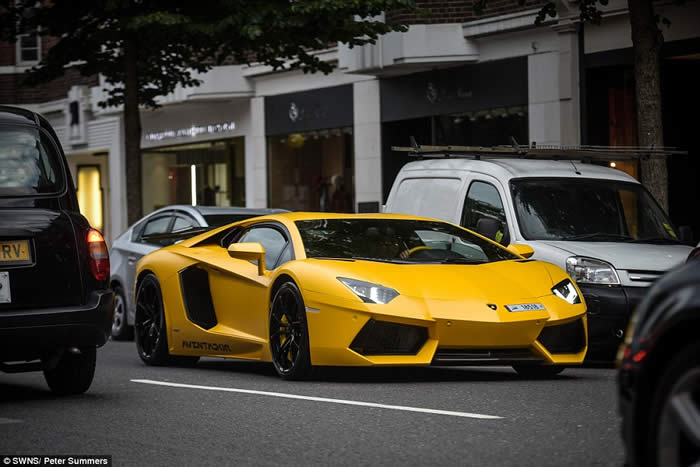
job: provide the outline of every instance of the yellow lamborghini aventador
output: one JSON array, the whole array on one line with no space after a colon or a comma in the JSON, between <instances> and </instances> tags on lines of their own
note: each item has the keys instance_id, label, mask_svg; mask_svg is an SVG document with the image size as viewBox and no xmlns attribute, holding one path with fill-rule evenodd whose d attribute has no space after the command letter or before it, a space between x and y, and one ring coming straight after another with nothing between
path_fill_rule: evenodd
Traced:
<instances>
[{"instance_id":1,"label":"yellow lamborghini aventador","mask_svg":"<svg viewBox=\"0 0 700 467\"><path fill-rule=\"evenodd\" d=\"M271 361L280 377L291 379L307 376L314 365L510 365L525 376L546 376L558 373L567 365L582 363L587 347L586 308L578 288L563 270L552 264L525 259L533 250L513 244L508 249L472 232L447 222L401 215L361 215L310 213L289 213L255 218L222 227L149 254L140 261L137 268L135 333L139 356L149 365L195 362L201 356L226 357Z\"/></svg>"}]
</instances>

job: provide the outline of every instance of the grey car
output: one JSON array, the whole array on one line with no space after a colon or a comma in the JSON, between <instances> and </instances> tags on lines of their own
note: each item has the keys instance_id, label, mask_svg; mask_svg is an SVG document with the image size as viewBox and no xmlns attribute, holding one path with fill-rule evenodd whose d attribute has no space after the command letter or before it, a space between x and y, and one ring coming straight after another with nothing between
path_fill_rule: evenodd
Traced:
<instances>
[{"instance_id":1,"label":"grey car","mask_svg":"<svg viewBox=\"0 0 700 467\"><path fill-rule=\"evenodd\" d=\"M134 294L134 287L136 264L140 258L153 251L176 242L178 238L176 234L181 233L185 239L190 230L194 236L201 229L214 228L249 218L288 211L277 209L255 209L232 207L218 207L179 205L172 205L154 211L131 226L115 240L110 251L111 279L110 284L115 293L114 308L114 318L112 328L112 338L119 340L128 340L133 338L133 327L135 311ZM158 238L161 234L165 238Z\"/></svg>"}]
</instances>

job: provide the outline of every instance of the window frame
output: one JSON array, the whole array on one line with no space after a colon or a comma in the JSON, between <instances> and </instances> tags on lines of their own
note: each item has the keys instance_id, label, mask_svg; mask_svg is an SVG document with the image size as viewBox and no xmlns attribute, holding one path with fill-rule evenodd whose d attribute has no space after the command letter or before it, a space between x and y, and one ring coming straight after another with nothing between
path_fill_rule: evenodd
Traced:
<instances>
[{"instance_id":1,"label":"window frame","mask_svg":"<svg viewBox=\"0 0 700 467\"><path fill-rule=\"evenodd\" d=\"M224 246L225 248L234 243L239 243L243 236L255 228L271 228L278 231L285 240L285 246L281 249L279 254L275 261L274 267L269 267L268 262L265 260L265 270L272 271L276 269L280 266L279 262L285 252L289 248L291 248L291 259L288 261L292 261L296 259L293 243L288 229L284 225L274 222L262 222L243 227L240 231L235 234L230 242ZM257 264L257 261L252 263Z\"/></svg>"},{"instance_id":2,"label":"window frame","mask_svg":"<svg viewBox=\"0 0 700 467\"><path fill-rule=\"evenodd\" d=\"M465 194L464 201L460 218L460 226L467 229L475 231L476 226L470 227L472 226L465 225L465 214L467 210L469 195L474 184L481 183L493 187L497 194L501 203L501 207L503 211L503 217L504 227L508 230L508 219L506 207L506 203L503 202L504 197L495 184L490 181L485 180L481 178L473 178L470 182ZM499 221L499 219L494 219Z\"/></svg>"},{"instance_id":3,"label":"window frame","mask_svg":"<svg viewBox=\"0 0 700 467\"><path fill-rule=\"evenodd\" d=\"M145 229L148 224L159 219L169 217L170 219L166 231L161 234L165 234L170 233L174 222L175 217L175 213L172 211L168 211L164 212L161 212L144 220L143 225L140 226L138 232L136 236L135 243L136 243L161 247L165 245L160 245L156 243L147 242L143 240L144 234Z\"/></svg>"},{"instance_id":4,"label":"window frame","mask_svg":"<svg viewBox=\"0 0 700 467\"><path fill-rule=\"evenodd\" d=\"M41 36L38 31L33 33L26 33L17 35L16 39L15 58L15 62L17 66L32 66L37 64L41 61L42 55L42 45ZM36 47L28 48L22 46L22 38L29 37L33 35L36 39ZM36 60L24 60L22 55L24 50L36 50L37 58Z\"/></svg>"}]
</instances>

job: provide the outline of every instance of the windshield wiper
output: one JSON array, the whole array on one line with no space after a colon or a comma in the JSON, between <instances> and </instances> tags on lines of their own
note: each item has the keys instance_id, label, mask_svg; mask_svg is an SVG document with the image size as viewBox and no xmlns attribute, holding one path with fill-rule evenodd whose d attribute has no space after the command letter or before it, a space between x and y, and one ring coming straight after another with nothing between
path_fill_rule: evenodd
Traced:
<instances>
[{"instance_id":1,"label":"windshield wiper","mask_svg":"<svg viewBox=\"0 0 700 467\"><path fill-rule=\"evenodd\" d=\"M626 242L631 243L639 243L660 244L681 244L682 242L678 240L670 238L662 237L648 237L650 238L632 239Z\"/></svg>"},{"instance_id":2,"label":"windshield wiper","mask_svg":"<svg viewBox=\"0 0 700 467\"><path fill-rule=\"evenodd\" d=\"M320 256L318 257L310 257L310 259L325 260L346 261L350 262L354 262L355 260L354 258L342 257L326 257Z\"/></svg>"},{"instance_id":3,"label":"windshield wiper","mask_svg":"<svg viewBox=\"0 0 700 467\"><path fill-rule=\"evenodd\" d=\"M447 258L449 259L442 260L438 263L443 264L467 264L471 265L478 264L486 264L488 261L470 259L466 258Z\"/></svg>"},{"instance_id":4,"label":"windshield wiper","mask_svg":"<svg viewBox=\"0 0 700 467\"><path fill-rule=\"evenodd\" d=\"M611 233L598 232L594 233L577 235L561 238L565 241L586 240L596 240L600 241L611 240L617 240L628 241L633 240L631 236Z\"/></svg>"},{"instance_id":5,"label":"windshield wiper","mask_svg":"<svg viewBox=\"0 0 700 467\"><path fill-rule=\"evenodd\" d=\"M352 259L357 260L369 261L380 262L402 264L410 263L410 261L403 260L398 258L394 259L379 258L363 257L353 256Z\"/></svg>"}]
</instances>

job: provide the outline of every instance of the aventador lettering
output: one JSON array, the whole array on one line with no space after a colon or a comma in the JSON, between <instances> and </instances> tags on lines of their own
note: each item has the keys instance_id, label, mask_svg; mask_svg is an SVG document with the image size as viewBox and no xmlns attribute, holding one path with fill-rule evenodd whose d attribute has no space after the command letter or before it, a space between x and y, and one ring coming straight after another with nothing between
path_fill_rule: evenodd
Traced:
<instances>
[{"instance_id":1,"label":"aventador lettering","mask_svg":"<svg viewBox=\"0 0 700 467\"><path fill-rule=\"evenodd\" d=\"M219 352L231 352L231 347L227 344L220 344L204 342L188 341L182 341L183 348L188 348L192 349L212 351Z\"/></svg>"}]
</instances>

